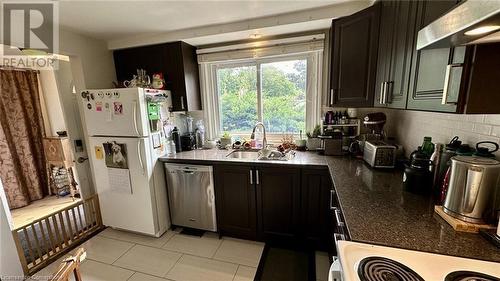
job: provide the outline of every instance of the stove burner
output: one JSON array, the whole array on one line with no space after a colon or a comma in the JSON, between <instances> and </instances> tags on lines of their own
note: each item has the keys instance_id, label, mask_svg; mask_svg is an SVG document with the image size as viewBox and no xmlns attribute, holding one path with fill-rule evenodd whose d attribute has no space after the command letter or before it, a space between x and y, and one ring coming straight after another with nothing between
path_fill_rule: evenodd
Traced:
<instances>
[{"instance_id":1,"label":"stove burner","mask_svg":"<svg viewBox=\"0 0 500 281\"><path fill-rule=\"evenodd\" d=\"M452 272L445 277L445 281L500 281L500 279L495 277L491 276L481 273L469 271L454 271L456 272Z\"/></svg>"},{"instance_id":2,"label":"stove burner","mask_svg":"<svg viewBox=\"0 0 500 281\"><path fill-rule=\"evenodd\" d=\"M396 261L387 258L374 256L365 258L360 262L358 269L358 275L361 281L423 281L425 280L412 270L406 266Z\"/></svg>"}]
</instances>

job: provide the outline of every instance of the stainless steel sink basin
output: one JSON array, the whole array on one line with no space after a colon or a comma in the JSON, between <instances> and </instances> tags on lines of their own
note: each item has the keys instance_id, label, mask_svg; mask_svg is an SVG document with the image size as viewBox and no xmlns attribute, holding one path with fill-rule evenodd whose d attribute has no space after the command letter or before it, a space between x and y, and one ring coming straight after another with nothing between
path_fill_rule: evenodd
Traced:
<instances>
[{"instance_id":1,"label":"stainless steel sink basin","mask_svg":"<svg viewBox=\"0 0 500 281\"><path fill-rule=\"evenodd\" d=\"M226 158L248 159L257 159L259 155L258 152L260 151L256 150L241 151L236 150L226 155Z\"/></svg>"}]
</instances>

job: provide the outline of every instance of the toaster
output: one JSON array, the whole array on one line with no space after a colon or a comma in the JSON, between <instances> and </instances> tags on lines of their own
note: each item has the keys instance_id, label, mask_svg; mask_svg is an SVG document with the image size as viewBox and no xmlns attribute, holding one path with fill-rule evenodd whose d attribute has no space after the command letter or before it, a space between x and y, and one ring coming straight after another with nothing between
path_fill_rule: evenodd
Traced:
<instances>
[{"instance_id":1,"label":"toaster","mask_svg":"<svg viewBox=\"0 0 500 281\"><path fill-rule=\"evenodd\" d=\"M395 168L396 154L397 147L393 145L388 144L382 141L365 141L363 156L363 158L371 167L378 168Z\"/></svg>"}]
</instances>

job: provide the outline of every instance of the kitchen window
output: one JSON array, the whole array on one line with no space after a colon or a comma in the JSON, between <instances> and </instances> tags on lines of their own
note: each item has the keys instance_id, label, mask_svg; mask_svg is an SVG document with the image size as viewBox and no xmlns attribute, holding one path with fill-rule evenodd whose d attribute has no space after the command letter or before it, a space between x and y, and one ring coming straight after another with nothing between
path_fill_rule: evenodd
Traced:
<instances>
[{"instance_id":1,"label":"kitchen window","mask_svg":"<svg viewBox=\"0 0 500 281\"><path fill-rule=\"evenodd\" d=\"M217 82L217 90L220 126L220 130L234 134L245 133L250 133L256 122L260 121L265 125L268 133L292 133L296 134L300 131L305 131L306 107L307 63L307 57L266 61L258 61L233 65L219 65L216 70Z\"/></svg>"},{"instance_id":2,"label":"kitchen window","mask_svg":"<svg viewBox=\"0 0 500 281\"><path fill-rule=\"evenodd\" d=\"M200 66L200 82L201 86L204 118L207 129L207 136L212 139L220 137L225 132L248 139L255 124L260 121L265 125L268 139L272 142L277 142L282 139L283 134L292 134L297 136L301 130L304 135L320 122L322 77L323 57L323 41L290 46L277 46L268 48L217 52L207 54L197 55Z\"/></svg>"}]
</instances>

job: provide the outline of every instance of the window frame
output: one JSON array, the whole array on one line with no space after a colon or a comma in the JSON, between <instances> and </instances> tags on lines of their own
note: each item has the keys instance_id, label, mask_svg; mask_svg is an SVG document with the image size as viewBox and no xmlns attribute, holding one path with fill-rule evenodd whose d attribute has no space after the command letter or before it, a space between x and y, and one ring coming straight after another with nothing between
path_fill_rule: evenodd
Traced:
<instances>
[{"instance_id":1,"label":"window frame","mask_svg":"<svg viewBox=\"0 0 500 281\"><path fill-rule=\"evenodd\" d=\"M235 67L254 66L256 67L257 83L257 119L259 122L263 122L262 87L262 80L261 65L263 64L296 60L306 60L306 107L304 119L305 123L305 131L308 127L308 111L307 100L316 100L318 97L311 97L311 95L317 96L317 93L311 93L310 86L313 74L312 73L313 55L309 53L300 53L298 54L289 54L277 56L260 58L245 59L223 62L214 63L211 68L211 78L214 82L214 107L216 111L215 131L217 135L221 136L224 132L221 127L221 112L219 104L219 89L217 73L218 69L223 69ZM276 133L266 132L268 142L279 142L283 136L283 134L298 136L298 132L284 132ZM250 138L251 132L229 132L233 137ZM305 136L305 132L303 132L303 136Z\"/></svg>"}]
</instances>

